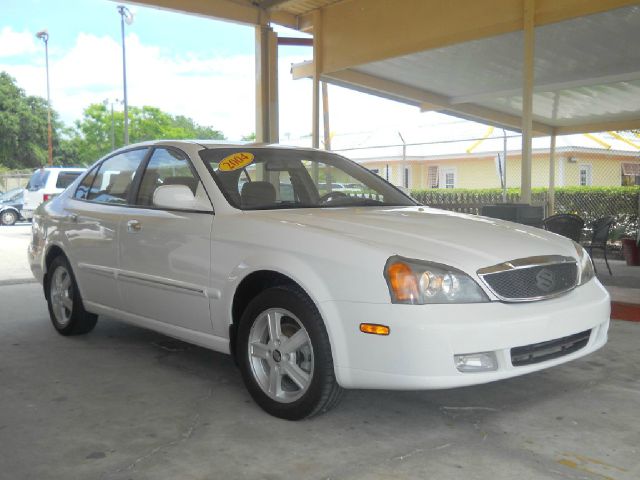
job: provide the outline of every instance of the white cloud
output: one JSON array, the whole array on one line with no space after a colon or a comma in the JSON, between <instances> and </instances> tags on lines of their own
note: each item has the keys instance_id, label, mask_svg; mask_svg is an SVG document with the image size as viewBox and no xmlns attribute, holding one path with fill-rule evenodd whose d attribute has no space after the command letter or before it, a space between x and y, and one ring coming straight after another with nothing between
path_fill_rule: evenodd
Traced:
<instances>
[{"instance_id":1,"label":"white cloud","mask_svg":"<svg viewBox=\"0 0 640 480\"><path fill-rule=\"evenodd\" d=\"M4 27L0 32L0 58L5 57L9 57L27 54L31 54L39 50L35 40L34 34L26 31L20 32L13 31L11 27Z\"/></svg>"},{"instance_id":2,"label":"white cloud","mask_svg":"<svg viewBox=\"0 0 640 480\"><path fill-rule=\"evenodd\" d=\"M126 37L128 95L129 105L154 105L174 115L185 115L204 125L210 125L220 130L230 139L236 139L255 130L255 68L253 55L242 55L223 57L213 55L205 57L187 53L176 57L155 46L145 44L133 33ZM73 48L66 52L53 54L50 59L51 91L52 104L67 124L81 117L82 111L89 104L111 99L122 99L122 56L120 43L111 37L80 33ZM341 88L331 86L329 92L331 131L336 134L376 130L385 127L397 129L416 125L428 117L415 108ZM280 134L283 144L311 133L311 80L291 80L290 65L306 59L306 55L280 57L279 63ZM34 64L0 65L0 70L6 70L17 79L19 86L32 95L46 96L44 58L37 56Z\"/></svg>"}]
</instances>

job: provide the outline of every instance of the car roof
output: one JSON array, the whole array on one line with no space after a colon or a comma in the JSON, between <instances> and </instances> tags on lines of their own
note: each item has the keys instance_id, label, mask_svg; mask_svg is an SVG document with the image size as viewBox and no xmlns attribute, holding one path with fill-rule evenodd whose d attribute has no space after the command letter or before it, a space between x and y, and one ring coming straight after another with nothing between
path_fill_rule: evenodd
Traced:
<instances>
[{"instance_id":1,"label":"car roof","mask_svg":"<svg viewBox=\"0 0 640 480\"><path fill-rule=\"evenodd\" d=\"M46 171L57 171L82 172L86 170L86 168L84 167L63 167L53 166L51 167L44 167L45 172ZM37 169L33 171L36 172L40 170L41 169Z\"/></svg>"},{"instance_id":2,"label":"car roof","mask_svg":"<svg viewBox=\"0 0 640 480\"><path fill-rule=\"evenodd\" d=\"M207 149L232 148L239 148L243 147L271 149L272 148L298 150L305 151L320 151L317 149L303 147L255 142L238 141L234 142L225 140L195 139L164 139L160 140L152 140L128 145L110 153L115 153L138 147L144 147L164 145L197 145Z\"/></svg>"}]
</instances>

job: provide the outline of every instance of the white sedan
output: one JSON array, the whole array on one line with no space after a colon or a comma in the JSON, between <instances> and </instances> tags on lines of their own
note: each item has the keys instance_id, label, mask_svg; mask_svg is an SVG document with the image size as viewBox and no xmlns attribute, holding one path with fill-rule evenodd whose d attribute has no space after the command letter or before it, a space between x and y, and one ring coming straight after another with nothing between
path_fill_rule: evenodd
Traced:
<instances>
[{"instance_id":1,"label":"white sedan","mask_svg":"<svg viewBox=\"0 0 640 480\"><path fill-rule=\"evenodd\" d=\"M160 141L129 146L101 159L59 196L36 211L29 257L33 274L43 284L53 327L63 335L85 334L95 327L98 315L110 316L234 356L252 398L267 412L286 419L302 419L334 407L345 388L408 389L439 389L491 382L554 366L591 353L606 344L610 310L609 295L595 277L591 259L578 244L555 234L517 224L423 207L375 174L338 155L317 150L181 141ZM357 184L358 196L331 190L320 195L318 185Z\"/></svg>"}]
</instances>

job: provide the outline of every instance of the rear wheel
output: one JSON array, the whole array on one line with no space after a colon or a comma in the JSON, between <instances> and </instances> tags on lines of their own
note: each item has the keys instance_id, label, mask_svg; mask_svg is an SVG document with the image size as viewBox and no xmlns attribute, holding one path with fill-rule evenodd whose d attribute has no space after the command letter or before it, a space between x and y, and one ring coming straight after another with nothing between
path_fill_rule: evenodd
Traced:
<instances>
[{"instance_id":1,"label":"rear wheel","mask_svg":"<svg viewBox=\"0 0 640 480\"><path fill-rule=\"evenodd\" d=\"M18 218L18 216L16 212L11 210L6 210L0 214L0 224L9 226L15 224Z\"/></svg>"},{"instance_id":2,"label":"rear wheel","mask_svg":"<svg viewBox=\"0 0 640 480\"><path fill-rule=\"evenodd\" d=\"M313 302L297 287L276 287L264 291L251 301L243 314L238 331L238 360L246 386L254 399L263 409L274 416L290 420L297 420L326 412L336 404L341 397L343 390L336 382L329 340L321 317Z\"/></svg>"},{"instance_id":3,"label":"rear wheel","mask_svg":"<svg viewBox=\"0 0 640 480\"><path fill-rule=\"evenodd\" d=\"M69 264L66 258L60 255L51 262L46 279L47 299L50 318L55 329L61 334L67 336L88 333L95 327L97 320L97 315L87 312L84 308L76 282Z\"/></svg>"}]
</instances>

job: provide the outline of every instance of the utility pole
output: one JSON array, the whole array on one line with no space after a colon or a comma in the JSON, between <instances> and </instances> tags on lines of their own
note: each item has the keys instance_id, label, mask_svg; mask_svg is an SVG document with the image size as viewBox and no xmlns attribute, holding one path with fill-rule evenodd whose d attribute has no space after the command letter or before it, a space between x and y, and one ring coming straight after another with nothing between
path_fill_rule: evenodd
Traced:
<instances>
[{"instance_id":1,"label":"utility pole","mask_svg":"<svg viewBox=\"0 0 640 480\"><path fill-rule=\"evenodd\" d=\"M128 116L128 103L127 90L126 67L125 29L125 23L130 26L133 22L133 13L126 7L120 4L117 9L121 17L121 28L122 50L123 76L123 90L124 112L124 145L129 145Z\"/></svg>"},{"instance_id":2,"label":"utility pole","mask_svg":"<svg viewBox=\"0 0 640 480\"><path fill-rule=\"evenodd\" d=\"M49 73L48 50L48 42L49 36L48 31L45 29L36 33L36 37L40 39L44 42L45 48L46 73L47 89L47 99L48 135L48 164L49 166L53 165L53 156L52 135L51 112L50 89Z\"/></svg>"}]
</instances>

